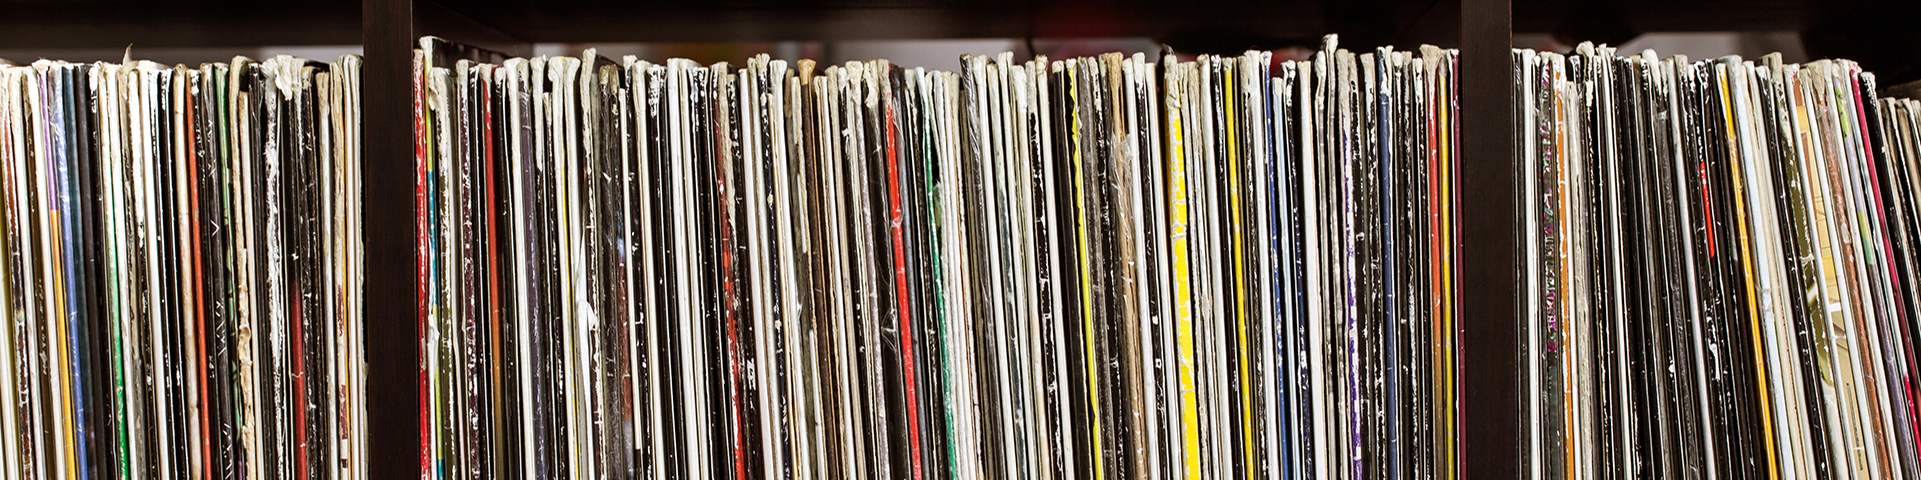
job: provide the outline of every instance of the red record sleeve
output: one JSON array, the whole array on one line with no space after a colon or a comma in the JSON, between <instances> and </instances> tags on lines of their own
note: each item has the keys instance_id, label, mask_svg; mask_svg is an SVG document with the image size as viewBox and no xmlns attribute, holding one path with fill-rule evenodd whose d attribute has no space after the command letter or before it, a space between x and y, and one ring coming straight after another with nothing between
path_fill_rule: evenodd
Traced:
<instances>
[{"instance_id":1,"label":"red record sleeve","mask_svg":"<svg viewBox=\"0 0 1921 480\"><path fill-rule=\"evenodd\" d=\"M898 118L893 98L882 98L885 128L884 145L888 178L887 195L889 206L889 233L892 245L894 285L896 289L896 301L899 320L903 380L905 391L908 433L910 440L910 455L913 480L924 479L921 454L920 421L917 402L912 399L918 399L914 360L913 329L911 322L908 285L903 228L903 215L900 193L900 157L898 149ZM884 82L888 72L884 70L881 74Z\"/></svg>"},{"instance_id":2,"label":"red record sleeve","mask_svg":"<svg viewBox=\"0 0 1921 480\"><path fill-rule=\"evenodd\" d=\"M428 237L429 228L427 186L429 173L426 146L426 127L422 99L424 94L422 82L425 53L416 49L413 66L413 88L414 135L416 143L416 211L417 281L417 328L422 336L419 340L422 347L417 378L417 392L427 391L426 324L429 294L430 262L432 253ZM422 420L420 431L420 450L421 476L423 480L431 477L432 444L431 439L432 425ZM428 396L419 394L418 418L425 419L430 417Z\"/></svg>"}]
</instances>

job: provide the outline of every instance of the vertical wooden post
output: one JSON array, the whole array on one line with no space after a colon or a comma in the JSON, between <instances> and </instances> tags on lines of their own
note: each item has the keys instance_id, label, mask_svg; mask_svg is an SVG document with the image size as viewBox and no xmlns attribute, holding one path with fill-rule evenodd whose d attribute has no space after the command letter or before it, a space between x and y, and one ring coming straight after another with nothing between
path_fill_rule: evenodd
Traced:
<instances>
[{"instance_id":1,"label":"vertical wooden post","mask_svg":"<svg viewBox=\"0 0 1921 480\"><path fill-rule=\"evenodd\" d=\"M1460 128L1460 249L1462 380L1461 387L1462 479L1520 479L1519 369L1519 237L1519 199L1516 192L1517 164L1514 157L1510 0L1463 0L1461 13Z\"/></svg>"},{"instance_id":2,"label":"vertical wooden post","mask_svg":"<svg viewBox=\"0 0 1921 480\"><path fill-rule=\"evenodd\" d=\"M362 29L365 62L362 74L363 204L365 258L367 395L368 479L417 478L422 470L418 376L421 367L419 291L416 247L412 56L414 37L412 0L363 0Z\"/></svg>"}]
</instances>

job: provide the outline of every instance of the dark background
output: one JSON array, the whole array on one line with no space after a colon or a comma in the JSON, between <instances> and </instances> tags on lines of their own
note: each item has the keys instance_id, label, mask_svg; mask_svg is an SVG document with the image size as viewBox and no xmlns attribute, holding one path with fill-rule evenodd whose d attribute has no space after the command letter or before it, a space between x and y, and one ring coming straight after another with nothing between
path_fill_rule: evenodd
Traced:
<instances>
[{"instance_id":1,"label":"dark background","mask_svg":"<svg viewBox=\"0 0 1921 480\"><path fill-rule=\"evenodd\" d=\"M877 42L939 39L999 39L1011 42L1016 55L1072 55L1093 48L1156 50L1163 43L1182 53L1237 53L1249 49L1313 51L1326 33L1339 33L1341 45L1355 50L1394 44L1406 48L1425 43L1458 47L1461 0L1206 0L1184 1L1146 0L712 0L671 2L656 0L422 0L438 6L436 16L457 16L457 23L482 26L506 43L542 45L575 54L580 47L608 44L610 49L650 55L736 60L761 52L843 61L838 53L872 52ZM170 63L190 63L286 53L322 58L360 51L362 5L359 1L105 0L0 0L0 57L23 63L44 57L76 61L119 60L131 45L135 57ZM1515 0L1512 6L1516 46L1552 49L1590 41L1620 46L1648 34L1683 32L1744 32L1777 40L1721 53L1757 56L1785 40L1800 51L1784 51L1788 59L1850 58L1878 75L1883 86L1921 80L1921 1L1910 0L1596 0L1554 1ZM881 52L911 52L920 42ZM1655 44L1686 44L1688 36Z\"/></svg>"}]
</instances>

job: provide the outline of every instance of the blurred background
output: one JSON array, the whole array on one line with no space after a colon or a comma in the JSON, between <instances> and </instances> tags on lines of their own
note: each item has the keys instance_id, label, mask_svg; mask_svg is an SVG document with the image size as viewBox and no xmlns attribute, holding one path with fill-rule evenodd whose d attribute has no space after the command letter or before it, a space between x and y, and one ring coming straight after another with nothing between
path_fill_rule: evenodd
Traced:
<instances>
[{"instance_id":1,"label":"blurred background","mask_svg":"<svg viewBox=\"0 0 1921 480\"><path fill-rule=\"evenodd\" d=\"M1037 54L1060 58L1116 51L1159 57L1164 47L1179 54L1235 54L1249 49L1272 50L1282 59L1303 58L1318 48L1324 33L1339 33L1341 46L1356 50L1388 45L1409 48L1425 43L1453 47L1460 24L1460 0L792 0L470 0L415 0L414 5L427 30L459 31L467 39L475 29L500 40L490 47L512 54L573 55L592 47L610 59L630 55L653 61L678 57L704 62L739 62L760 52L788 60L810 58L832 63L883 58L903 66L956 70L960 55L1012 52L1021 60ZM1583 41L1616 45L1622 54L1650 49L1660 56L1683 55L1696 60L1736 54L1750 59L1778 51L1788 63L1824 58L1851 58L1879 76L1884 86L1921 80L1921 0L1587 0L1555 1L1513 0L1514 46L1564 53ZM258 59L283 53L322 60L359 52L360 1L112 0L0 0L0 59L23 64L42 58L76 61L117 61L127 56L169 64L223 61L240 54Z\"/></svg>"}]
</instances>

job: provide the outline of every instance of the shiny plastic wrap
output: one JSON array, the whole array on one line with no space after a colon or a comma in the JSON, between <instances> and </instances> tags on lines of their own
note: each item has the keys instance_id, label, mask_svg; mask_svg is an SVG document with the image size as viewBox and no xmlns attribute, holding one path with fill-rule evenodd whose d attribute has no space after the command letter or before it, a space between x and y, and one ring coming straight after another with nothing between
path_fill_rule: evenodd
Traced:
<instances>
[{"instance_id":1,"label":"shiny plastic wrap","mask_svg":"<svg viewBox=\"0 0 1921 480\"><path fill-rule=\"evenodd\" d=\"M424 374L428 474L435 476L785 478L1449 477L1455 470L1452 215L1452 51L1347 53L1330 42L1312 61L1276 61L1272 52L1153 61L1147 54L1017 62L1014 54L963 57L954 74L872 61L827 66L757 57L739 65L554 57L446 65L439 51L423 70L422 158L428 333Z\"/></svg>"},{"instance_id":2,"label":"shiny plastic wrap","mask_svg":"<svg viewBox=\"0 0 1921 480\"><path fill-rule=\"evenodd\" d=\"M243 58L191 68L131 60L80 65L46 59L27 66L0 65L0 170L7 262L0 262L0 303L7 305L0 384L9 394L0 414L6 457L0 476L27 478L186 475L209 478L268 475L349 478L364 471L352 449L362 444L350 418L335 413L365 411L357 381L342 377L337 359L358 357L358 343L339 344L329 328L335 312L360 312L357 285L338 275L357 267L357 234L338 230L323 235L323 224L358 221L357 195L334 197L339 203L323 204L321 197L357 189L358 178L322 167L324 161L358 163L358 148L335 148L354 138L334 99L357 92L357 60L323 65L287 56L259 63Z\"/></svg>"},{"instance_id":3,"label":"shiny plastic wrap","mask_svg":"<svg viewBox=\"0 0 1921 480\"><path fill-rule=\"evenodd\" d=\"M1542 384L1531 404L1530 462L1537 476L1690 475L1700 471L1723 477L1804 476L1818 478L1912 474L1914 463L1912 393L1899 385L1911 377L1910 294L1911 177L1901 163L1908 131L1890 128L1890 103L1875 99L1873 78L1845 59L1786 65L1774 54L1752 62L1733 57L1697 61L1644 54L1618 58L1611 48L1582 45L1571 56L1516 51L1517 96L1539 100L1518 105L1521 152L1527 156L1529 244L1541 247L1530 256L1528 376Z\"/></svg>"}]
</instances>

